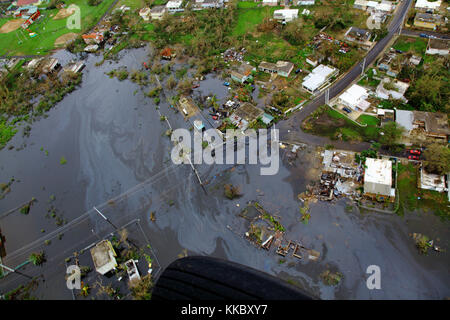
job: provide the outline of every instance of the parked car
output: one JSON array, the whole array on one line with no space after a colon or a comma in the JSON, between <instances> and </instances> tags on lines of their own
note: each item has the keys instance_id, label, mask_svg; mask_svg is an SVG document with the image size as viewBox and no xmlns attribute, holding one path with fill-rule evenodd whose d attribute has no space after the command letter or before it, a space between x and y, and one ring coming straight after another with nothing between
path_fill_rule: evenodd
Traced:
<instances>
[{"instance_id":1,"label":"parked car","mask_svg":"<svg viewBox=\"0 0 450 320\"><path fill-rule=\"evenodd\" d=\"M410 154L419 155L421 154L421 151L420 150L416 150L412 149L414 150L409 150L409 152Z\"/></svg>"},{"instance_id":2,"label":"parked car","mask_svg":"<svg viewBox=\"0 0 450 320\"><path fill-rule=\"evenodd\" d=\"M430 36L426 35L428 34L422 33L421 32L420 37L427 38Z\"/></svg>"},{"instance_id":3,"label":"parked car","mask_svg":"<svg viewBox=\"0 0 450 320\"><path fill-rule=\"evenodd\" d=\"M303 69L298 69L294 72L297 74L304 71L301 70Z\"/></svg>"},{"instance_id":4,"label":"parked car","mask_svg":"<svg viewBox=\"0 0 450 320\"><path fill-rule=\"evenodd\" d=\"M345 107L344 106L343 110L348 113L351 113L352 112L349 108Z\"/></svg>"},{"instance_id":5,"label":"parked car","mask_svg":"<svg viewBox=\"0 0 450 320\"><path fill-rule=\"evenodd\" d=\"M412 155L407 157L409 158L407 159L412 160L419 160L419 157L417 156Z\"/></svg>"},{"instance_id":6,"label":"parked car","mask_svg":"<svg viewBox=\"0 0 450 320\"><path fill-rule=\"evenodd\" d=\"M228 86L231 84L228 82L224 82L223 84L224 86Z\"/></svg>"},{"instance_id":7,"label":"parked car","mask_svg":"<svg viewBox=\"0 0 450 320\"><path fill-rule=\"evenodd\" d=\"M194 84L192 87L192 89L198 88L200 85L198 84Z\"/></svg>"}]
</instances>

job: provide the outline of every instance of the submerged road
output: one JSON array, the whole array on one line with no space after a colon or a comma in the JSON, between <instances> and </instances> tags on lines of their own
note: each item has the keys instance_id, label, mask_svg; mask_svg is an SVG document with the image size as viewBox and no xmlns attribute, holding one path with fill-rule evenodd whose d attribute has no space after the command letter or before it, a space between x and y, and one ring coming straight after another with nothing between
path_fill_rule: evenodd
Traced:
<instances>
[{"instance_id":1,"label":"submerged road","mask_svg":"<svg viewBox=\"0 0 450 320\"><path fill-rule=\"evenodd\" d=\"M328 138L311 135L306 133L301 130L300 126L304 119L319 107L325 104L325 92L322 93L287 120L280 123L280 136L281 140L299 141L317 145L322 144L332 143L339 148L344 146L355 151L365 150L369 144L367 143L350 144L343 141L333 141ZM373 63L380 53L384 51L396 33L398 33L413 0L404 0L400 5L393 19L388 27L388 34L373 47L365 57L365 63L361 62L355 65L352 69L333 85L329 89L329 98L332 99L338 95L362 74L363 63L365 67Z\"/></svg>"}]
</instances>

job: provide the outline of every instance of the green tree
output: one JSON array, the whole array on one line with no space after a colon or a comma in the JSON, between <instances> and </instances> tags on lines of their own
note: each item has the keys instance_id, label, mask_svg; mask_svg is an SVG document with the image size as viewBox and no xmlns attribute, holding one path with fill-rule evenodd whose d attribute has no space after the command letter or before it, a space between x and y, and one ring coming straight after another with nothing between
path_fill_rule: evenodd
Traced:
<instances>
[{"instance_id":1,"label":"green tree","mask_svg":"<svg viewBox=\"0 0 450 320\"><path fill-rule=\"evenodd\" d=\"M389 122L388 122L384 125L383 126L380 131L380 140L381 144L382 144L389 147L395 145L398 140L401 136L404 130L402 126L398 126L396 122L391 121Z\"/></svg>"},{"instance_id":2,"label":"green tree","mask_svg":"<svg viewBox=\"0 0 450 320\"><path fill-rule=\"evenodd\" d=\"M426 159L425 164L425 168L427 172L433 173L441 175L446 174L450 172L450 150L447 146L435 143L429 146L424 152L424 158Z\"/></svg>"}]
</instances>

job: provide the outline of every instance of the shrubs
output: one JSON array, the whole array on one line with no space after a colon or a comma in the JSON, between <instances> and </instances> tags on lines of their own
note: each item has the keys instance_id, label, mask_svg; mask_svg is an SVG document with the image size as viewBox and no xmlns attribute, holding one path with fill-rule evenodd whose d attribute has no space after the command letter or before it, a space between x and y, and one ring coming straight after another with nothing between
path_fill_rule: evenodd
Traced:
<instances>
[{"instance_id":1,"label":"shrubs","mask_svg":"<svg viewBox=\"0 0 450 320\"><path fill-rule=\"evenodd\" d=\"M330 286L334 286L340 283L341 280L343 276L341 273L337 272L334 273L329 270L325 270L320 276L324 284Z\"/></svg>"},{"instance_id":2,"label":"shrubs","mask_svg":"<svg viewBox=\"0 0 450 320\"><path fill-rule=\"evenodd\" d=\"M224 193L227 198L231 200L235 198L240 196L240 191L239 187L235 186L234 186L231 184L225 184L224 187Z\"/></svg>"}]
</instances>

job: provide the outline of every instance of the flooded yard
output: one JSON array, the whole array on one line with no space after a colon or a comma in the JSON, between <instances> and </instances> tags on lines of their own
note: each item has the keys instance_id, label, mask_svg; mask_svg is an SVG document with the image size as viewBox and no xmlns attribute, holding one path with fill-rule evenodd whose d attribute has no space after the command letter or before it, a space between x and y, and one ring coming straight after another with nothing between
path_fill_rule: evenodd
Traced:
<instances>
[{"instance_id":1,"label":"flooded yard","mask_svg":"<svg viewBox=\"0 0 450 320\"><path fill-rule=\"evenodd\" d=\"M148 48L123 51L118 62L106 62L100 66L94 66L102 57L92 55L87 58L81 86L53 108L45 118L33 123L29 138L18 133L10 142L15 148L11 150L6 147L0 151L0 181L5 183L14 178L10 191L0 202L0 227L5 240L6 255L1 258L5 265L17 266L27 260L32 252L44 250L48 259L41 268L29 264L20 269L26 275L40 275L43 280L31 294L39 299L72 299L72 292L66 288L66 257L108 236L114 229L92 207L98 208L118 228L137 218L162 269L183 255L211 255L247 265L277 276L323 299L442 299L450 295L448 272L449 258L447 251L420 256L410 235L416 231L439 240L439 246L449 248L449 225L430 212L407 212L403 217L360 210L343 199L333 203L319 202L310 204L310 219L306 223L301 220L299 194L305 191L308 183L320 176L312 147L299 150L297 159L290 162L286 155L287 150L280 150L280 171L275 176L260 176L260 165L202 165L196 166L206 187L200 186L190 165L174 165L170 159L171 139L164 134L169 127L159 114L166 116L173 128L190 128L182 115L174 110L164 94L158 107L137 84L108 77L105 73L126 65L128 70L139 69L147 59ZM320 253L318 261L288 258L285 263L280 263L281 256L256 247L235 229L237 215L251 202L257 201L286 228L286 237ZM215 95L221 103L226 102L228 91L219 75L210 74L192 94ZM369 290L366 286L366 268L377 264L381 270L381 290ZM14 273L0 280L0 293L6 293L28 279ZM342 280L335 286L324 285L319 275L328 269L343 274ZM224 196L224 183L239 186L242 196L230 200ZM27 215L15 210L33 198L37 199ZM72 56L61 50L57 57L70 60ZM201 114L212 121L206 109Z\"/></svg>"}]
</instances>

